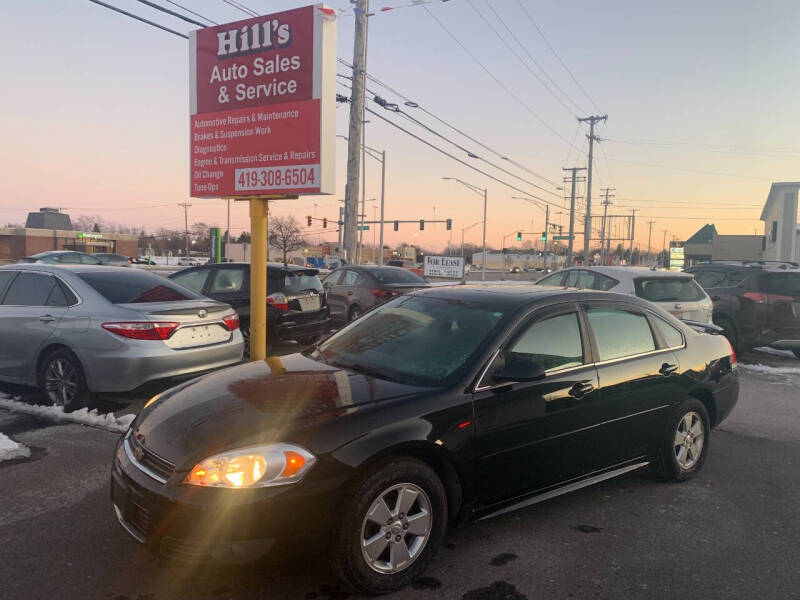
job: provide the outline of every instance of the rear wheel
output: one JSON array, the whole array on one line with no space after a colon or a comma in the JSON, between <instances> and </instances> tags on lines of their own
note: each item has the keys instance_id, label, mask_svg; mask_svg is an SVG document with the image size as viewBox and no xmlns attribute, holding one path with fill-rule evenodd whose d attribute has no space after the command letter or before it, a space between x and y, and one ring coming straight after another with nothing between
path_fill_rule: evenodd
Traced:
<instances>
[{"instance_id":1,"label":"rear wheel","mask_svg":"<svg viewBox=\"0 0 800 600\"><path fill-rule=\"evenodd\" d=\"M652 465L652 471L663 480L672 481L683 481L691 478L699 471L703 464L708 450L710 431L710 423L707 411L703 403L694 398L687 398L677 409L670 420L658 454Z\"/></svg>"},{"instance_id":2,"label":"rear wheel","mask_svg":"<svg viewBox=\"0 0 800 600\"><path fill-rule=\"evenodd\" d=\"M442 542L446 530L447 516L446 495L442 483L430 467L414 459L395 459L369 470L357 479L343 503L343 518L337 532L332 557L334 572L346 583L360 592L368 594L384 594L400 589L415 579L422 573Z\"/></svg>"},{"instance_id":3,"label":"rear wheel","mask_svg":"<svg viewBox=\"0 0 800 600\"><path fill-rule=\"evenodd\" d=\"M353 321L361 316L362 312L363 312L359 306L354 306L350 309L349 313L349 317L348 320Z\"/></svg>"},{"instance_id":4,"label":"rear wheel","mask_svg":"<svg viewBox=\"0 0 800 600\"><path fill-rule=\"evenodd\" d=\"M736 326L730 318L723 316L718 316L713 319L714 323L723 329L723 334L729 341L734 350L738 353L740 352L738 332Z\"/></svg>"},{"instance_id":5,"label":"rear wheel","mask_svg":"<svg viewBox=\"0 0 800 600\"><path fill-rule=\"evenodd\" d=\"M91 394L87 386L84 373L79 361L71 351L61 349L52 352L45 356L40 365L38 376L39 385L51 403L56 406L61 406L65 411L70 412L88 405L91 399Z\"/></svg>"}]
</instances>

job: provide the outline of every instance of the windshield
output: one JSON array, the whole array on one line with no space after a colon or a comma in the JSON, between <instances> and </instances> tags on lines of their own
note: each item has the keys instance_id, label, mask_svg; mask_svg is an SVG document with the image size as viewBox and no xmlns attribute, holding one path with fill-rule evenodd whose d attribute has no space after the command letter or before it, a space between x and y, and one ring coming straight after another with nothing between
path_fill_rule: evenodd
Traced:
<instances>
[{"instance_id":1,"label":"windshield","mask_svg":"<svg viewBox=\"0 0 800 600\"><path fill-rule=\"evenodd\" d=\"M409 384L434 386L443 385L470 364L473 356L483 345L504 317L504 313L473 303L420 296L404 296L380 306L340 331L321 344L317 350L321 359L333 365Z\"/></svg>"},{"instance_id":2,"label":"windshield","mask_svg":"<svg viewBox=\"0 0 800 600\"><path fill-rule=\"evenodd\" d=\"M405 269L385 268L376 268L369 271L370 274L381 283L386 284L416 284L427 285L426 280L414 273Z\"/></svg>"},{"instance_id":3,"label":"windshield","mask_svg":"<svg viewBox=\"0 0 800 600\"><path fill-rule=\"evenodd\" d=\"M80 278L110 302L115 304L136 303L169 302L203 298L201 296L160 276L131 269L119 269L118 273L106 270L96 273L76 273Z\"/></svg>"},{"instance_id":4,"label":"windshield","mask_svg":"<svg viewBox=\"0 0 800 600\"><path fill-rule=\"evenodd\" d=\"M764 292L774 294L800 294L800 273L771 273L762 275L762 287Z\"/></svg>"},{"instance_id":5,"label":"windshield","mask_svg":"<svg viewBox=\"0 0 800 600\"><path fill-rule=\"evenodd\" d=\"M636 295L652 302L685 302L698 301L705 298L705 294L702 289L693 279L687 278L657 277L653 278L639 278L635 282Z\"/></svg>"}]
</instances>

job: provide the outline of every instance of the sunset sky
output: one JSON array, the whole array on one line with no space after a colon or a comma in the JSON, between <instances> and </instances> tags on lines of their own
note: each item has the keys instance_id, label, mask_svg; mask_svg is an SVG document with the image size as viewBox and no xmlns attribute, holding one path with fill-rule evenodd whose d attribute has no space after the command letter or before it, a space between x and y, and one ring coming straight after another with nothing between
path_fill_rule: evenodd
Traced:
<instances>
[{"instance_id":1,"label":"sunset sky","mask_svg":"<svg viewBox=\"0 0 800 600\"><path fill-rule=\"evenodd\" d=\"M561 186L562 167L586 166L586 126L577 124L576 116L608 113L595 158L594 207L599 212L600 188L616 188L610 214L637 212L637 244L647 247L648 221L653 221L653 247L660 247L665 230L683 240L706 223L714 223L720 233L761 233L760 212L771 182L800 180L800 121L797 117L800 3L793 0L717 0L662 3L614 0L608 3L512 0L454 0L410 7L411 0L372 0L375 16L370 18L368 71L376 78L479 141ZM83 0L33 0L0 3L2 108L0 225L24 222L27 212L43 206L65 207L70 215L97 214L107 221L155 228L183 228L183 211L177 204L188 200L189 132L187 41ZM460 229L481 220L482 198L442 176L457 177L489 189L488 242L498 247L505 233L543 229L544 211L512 196L522 195L442 155L374 117L368 117L366 144L387 151L386 219L454 218L453 241L460 241ZM552 220L565 224L563 190L498 158L414 107L405 110L463 147L548 190L550 194L497 171L400 117L369 104L373 109L473 165L559 205L551 209ZM346 141L337 140L337 194L275 203L274 214L316 215L335 220L345 184ZM424 229L405 224L397 234L387 227L386 243L406 241L441 250L450 237L443 225ZM180 3L219 23L247 18L245 14L220 0L184 0ZM188 218L225 227L225 209L222 201L193 199ZM107 1L184 33L193 26L131 0ZM352 60L353 13L338 18L338 55ZM242 3L263 13L301 6L308 2L247 0ZM367 198L380 197L380 165L368 158ZM523 12L521 2L591 99L580 90ZM232 234L248 229L247 207L237 202L232 211ZM490 29L478 11L553 92L546 90ZM347 135L348 107L337 109L337 134ZM390 102L403 101L391 91L369 84ZM466 240L480 242L480 226L467 231ZM431 13L468 49L472 57L432 18ZM335 0L334 8L348 8L348 0ZM529 61L532 56L544 70L545 76ZM378 13L381 6L404 7ZM336 239L334 226L324 238Z\"/></svg>"}]
</instances>

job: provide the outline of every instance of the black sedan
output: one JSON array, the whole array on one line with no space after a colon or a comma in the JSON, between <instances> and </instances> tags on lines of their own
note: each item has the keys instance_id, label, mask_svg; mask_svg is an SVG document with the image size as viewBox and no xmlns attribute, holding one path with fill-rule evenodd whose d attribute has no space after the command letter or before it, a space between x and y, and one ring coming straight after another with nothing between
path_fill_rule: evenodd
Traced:
<instances>
[{"instance_id":1,"label":"black sedan","mask_svg":"<svg viewBox=\"0 0 800 600\"><path fill-rule=\"evenodd\" d=\"M657 307L634 297L601 292L534 287L465 286L429 289L398 297L372 310L309 351L233 367L178 386L151 400L118 445L112 471L112 499L120 523L131 535L162 555L219 562L245 562L302 541L317 547L328 540L334 570L351 588L374 594L396 590L420 575L440 545L448 525L497 515L634 470L650 467L661 479L677 481L692 477L705 461L711 429L727 417L738 400L737 361L725 337L692 329Z\"/></svg>"}]
</instances>

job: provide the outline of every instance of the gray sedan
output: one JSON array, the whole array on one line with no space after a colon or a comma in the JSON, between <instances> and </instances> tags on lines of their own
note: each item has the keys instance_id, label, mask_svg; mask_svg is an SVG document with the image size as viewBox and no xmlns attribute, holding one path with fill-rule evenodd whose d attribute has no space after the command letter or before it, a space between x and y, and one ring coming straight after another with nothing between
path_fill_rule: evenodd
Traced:
<instances>
[{"instance_id":1,"label":"gray sedan","mask_svg":"<svg viewBox=\"0 0 800 600\"><path fill-rule=\"evenodd\" d=\"M58 266L43 264L19 264L0 267L0 381L37 386L44 390L52 402L71 410L85 405L93 392L127 392L154 380L186 377L241 361L244 344L238 325L238 315L229 305L205 298L165 278L143 271L101 266Z\"/></svg>"}]
</instances>

